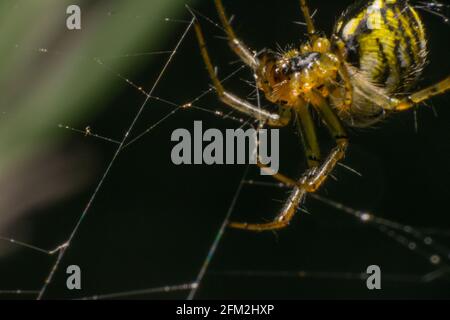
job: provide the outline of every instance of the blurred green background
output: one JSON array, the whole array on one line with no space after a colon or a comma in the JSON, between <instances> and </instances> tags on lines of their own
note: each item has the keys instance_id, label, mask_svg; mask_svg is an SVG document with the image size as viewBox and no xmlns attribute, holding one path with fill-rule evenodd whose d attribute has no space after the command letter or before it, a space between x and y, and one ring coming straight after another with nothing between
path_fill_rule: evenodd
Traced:
<instances>
[{"instance_id":1,"label":"blurred green background","mask_svg":"<svg viewBox=\"0 0 450 320\"><path fill-rule=\"evenodd\" d=\"M95 64L94 57L122 56L127 53L142 52L150 48L158 48L157 44L163 41L172 25L163 22L167 15L176 15L185 8L177 1L81 1L41 0L37 1L23 0L5 0L0 3L1 34L0 51L1 82L2 125L0 129L0 148L8 151L3 154L0 164L0 171L6 171L9 165L29 156L42 148L50 147L62 137L54 132L53 127L62 118L70 119L74 123L92 116L108 106L109 93L116 79ZM66 8L73 3L82 7L82 31L69 31L66 27ZM144 59L116 59L107 63L114 70L131 70L143 63Z\"/></svg>"}]
</instances>

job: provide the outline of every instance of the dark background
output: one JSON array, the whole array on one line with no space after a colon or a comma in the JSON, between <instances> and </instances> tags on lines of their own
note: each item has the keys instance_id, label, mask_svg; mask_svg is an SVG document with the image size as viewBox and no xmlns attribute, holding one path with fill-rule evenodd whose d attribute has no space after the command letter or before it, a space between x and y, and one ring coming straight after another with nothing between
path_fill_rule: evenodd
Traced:
<instances>
[{"instance_id":1,"label":"dark background","mask_svg":"<svg viewBox=\"0 0 450 320\"><path fill-rule=\"evenodd\" d=\"M70 298L193 282L227 212L246 166L174 166L170 161L171 134L175 128L193 128L193 120L203 120L204 127L235 128L240 124L197 110L180 111L123 152L118 159L65 257L47 294L46 298ZM299 213L291 226L279 232L257 234L227 229L198 292L197 298L371 298L450 298L449 277L426 283L383 279L381 291L368 291L364 281L345 279L342 273L360 274L371 264L379 265L385 275L422 276L434 270L426 258L420 256L368 225L364 225L352 218L309 197L305 205L310 214ZM380 217L421 228L450 229L448 202L450 170L448 166L450 156L449 99L448 95L432 100L438 116L428 106L417 109L419 131L415 131L413 111L397 115L375 128L351 131L351 145L345 163L362 173L360 177L342 168L336 170L337 181L330 180L319 194L354 208L369 211ZM297 0L224 1L229 13L235 15L234 23L237 33L254 49L298 44L304 39L304 28L292 22L302 20ZM54 203L22 223L33 229L31 243L47 249L64 242L80 215L115 150L114 145L65 131L54 131L66 137L65 151L69 153L74 146L88 146L97 157L97 174L85 190L63 202ZM210 83L191 31L154 94L183 105L209 87ZM119 80L105 111L80 126L89 125L102 135L120 138L145 97ZM1 262L2 288L39 289L55 258L21 249ZM238 220L263 221L276 215L288 191L282 189L245 185L232 216ZM430 62L421 85L429 84L446 76L450 70L448 58L450 27L434 16L423 14L430 40ZM299 139L292 126L281 130L281 172L297 178L305 168ZM217 38L224 34L207 21L202 20L211 53L222 78L238 67L224 40ZM318 9L316 20L317 28L329 34L338 15L351 1L315 1L313 7ZM150 102L133 133L142 132L169 112L172 108L159 102ZM136 69L129 77L134 81L150 88L165 59L150 58L144 68ZM65 267L71 264L80 265L83 273L82 291L74 293L65 289ZM241 79L251 79L250 72L244 70L225 85L243 97L253 89ZM187 25L174 23L161 47L148 50L167 50L172 48ZM191 6L213 20L218 21L212 1L198 1ZM227 111L212 94L197 103L206 109ZM275 272L276 276L224 275L235 270ZM167 294L145 295L138 298L186 298L187 291ZM318 277L297 278L282 275L286 272L304 271L320 273ZM325 130L320 128L324 149L333 146ZM267 181L258 176L257 168L250 168L249 179ZM436 236L437 240L450 246L449 238ZM173 18L190 19L187 11L184 16Z\"/></svg>"}]
</instances>

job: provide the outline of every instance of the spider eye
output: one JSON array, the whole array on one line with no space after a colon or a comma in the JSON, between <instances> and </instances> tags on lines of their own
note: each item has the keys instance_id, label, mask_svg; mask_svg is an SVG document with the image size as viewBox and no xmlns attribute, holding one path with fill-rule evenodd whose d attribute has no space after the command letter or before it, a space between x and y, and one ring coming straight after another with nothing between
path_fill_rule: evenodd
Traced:
<instances>
[{"instance_id":1,"label":"spider eye","mask_svg":"<svg viewBox=\"0 0 450 320\"><path fill-rule=\"evenodd\" d=\"M288 63L284 63L281 68L281 73L284 75L288 75L286 74L290 73L291 69L291 67Z\"/></svg>"}]
</instances>

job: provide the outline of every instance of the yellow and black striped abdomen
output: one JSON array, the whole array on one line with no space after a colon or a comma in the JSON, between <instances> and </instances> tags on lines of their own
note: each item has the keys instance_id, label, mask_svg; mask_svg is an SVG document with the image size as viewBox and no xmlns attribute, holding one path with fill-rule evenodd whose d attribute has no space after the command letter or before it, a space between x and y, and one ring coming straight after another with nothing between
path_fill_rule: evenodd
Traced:
<instances>
[{"instance_id":1,"label":"yellow and black striped abdomen","mask_svg":"<svg viewBox=\"0 0 450 320\"><path fill-rule=\"evenodd\" d=\"M345 42L347 51L347 61L359 69L372 82L386 89L387 93L402 93L408 90L420 75L426 62L427 52L427 44L424 26L418 13L406 0L372 0L365 2L362 8L358 6L347 11L339 21L336 27L335 34Z\"/></svg>"}]
</instances>

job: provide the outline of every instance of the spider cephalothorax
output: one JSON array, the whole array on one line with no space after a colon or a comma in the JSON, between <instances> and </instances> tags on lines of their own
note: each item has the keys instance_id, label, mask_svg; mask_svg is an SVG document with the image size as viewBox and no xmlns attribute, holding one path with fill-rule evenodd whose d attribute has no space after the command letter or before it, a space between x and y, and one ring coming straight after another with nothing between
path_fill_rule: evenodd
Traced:
<instances>
[{"instance_id":1,"label":"spider cephalothorax","mask_svg":"<svg viewBox=\"0 0 450 320\"><path fill-rule=\"evenodd\" d=\"M340 63L338 57L330 52L330 42L325 38L319 38L313 42L312 46L308 43L302 45L300 49L291 49L285 52L279 53L275 53L269 50L263 51L258 57L260 63L256 73L259 88L264 92L268 100L281 105L293 107L298 106L299 101L310 101L310 91L315 90L323 91L326 85L330 85L336 82Z\"/></svg>"},{"instance_id":2,"label":"spider cephalothorax","mask_svg":"<svg viewBox=\"0 0 450 320\"><path fill-rule=\"evenodd\" d=\"M274 178L294 189L278 216L272 222L261 224L231 223L231 227L257 231L280 229L288 225L306 194L317 191L332 173L335 167L344 157L348 143L345 125L366 127L382 119L385 114L408 110L431 97L441 94L450 89L450 77L408 96L401 91L407 88L417 79L425 64L426 52L426 42L424 29L420 16L407 0L369 0L362 2L363 6L348 10L338 22L331 38L321 37L315 28L306 0L300 0L300 6L304 16L309 37L308 41L297 49L293 49L280 53L265 50L258 54L248 48L235 34L221 0L215 0L220 19L228 37L230 47L255 74L258 86L268 100L278 106L278 112L270 112L225 90L217 76L209 55L201 28L196 20L195 27L203 58L218 95L225 104L272 127L285 126L293 121L301 134L309 170L296 181L277 173ZM336 146L325 158L321 157L321 152L316 134L313 113L319 116L336 142Z\"/></svg>"}]
</instances>

